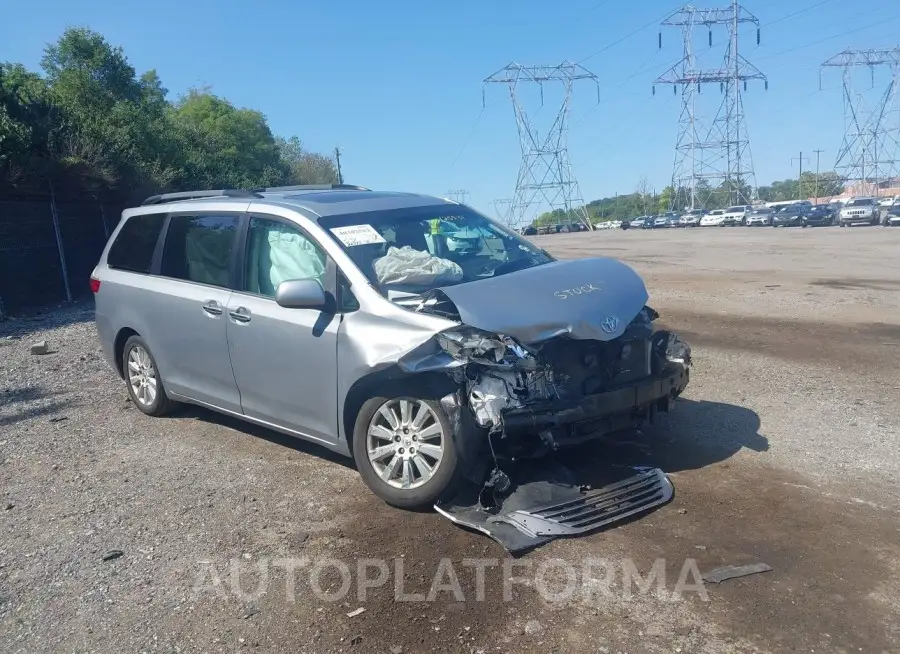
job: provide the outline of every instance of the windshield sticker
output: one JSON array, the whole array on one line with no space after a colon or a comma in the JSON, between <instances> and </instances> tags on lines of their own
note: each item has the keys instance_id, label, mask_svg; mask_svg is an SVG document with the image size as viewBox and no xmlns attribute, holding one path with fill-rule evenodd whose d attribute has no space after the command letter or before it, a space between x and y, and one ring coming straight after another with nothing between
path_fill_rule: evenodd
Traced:
<instances>
[{"instance_id":1,"label":"windshield sticker","mask_svg":"<svg viewBox=\"0 0 900 654\"><path fill-rule=\"evenodd\" d=\"M385 243L385 240L380 233L368 224L356 225L331 228L331 232L347 247L351 247L360 245Z\"/></svg>"}]
</instances>

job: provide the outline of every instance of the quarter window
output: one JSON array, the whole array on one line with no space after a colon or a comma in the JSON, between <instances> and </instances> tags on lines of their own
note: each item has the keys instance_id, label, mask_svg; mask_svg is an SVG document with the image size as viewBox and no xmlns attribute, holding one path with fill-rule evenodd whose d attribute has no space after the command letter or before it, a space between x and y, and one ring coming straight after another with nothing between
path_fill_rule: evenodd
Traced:
<instances>
[{"instance_id":1,"label":"quarter window","mask_svg":"<svg viewBox=\"0 0 900 654\"><path fill-rule=\"evenodd\" d=\"M239 218L235 215L203 215L197 216L177 215L172 216L168 227L160 272L164 276L215 286L228 287L231 256L235 240Z\"/></svg>"},{"instance_id":2,"label":"quarter window","mask_svg":"<svg viewBox=\"0 0 900 654\"><path fill-rule=\"evenodd\" d=\"M242 290L269 297L274 297L278 285L285 280L315 279L323 284L326 269L327 255L318 245L298 228L286 224L280 221L257 217L253 217L250 222Z\"/></svg>"},{"instance_id":3,"label":"quarter window","mask_svg":"<svg viewBox=\"0 0 900 654\"><path fill-rule=\"evenodd\" d=\"M107 257L107 265L111 268L141 273L149 273L156 245L165 220L166 214L145 214L127 218L110 248Z\"/></svg>"}]
</instances>

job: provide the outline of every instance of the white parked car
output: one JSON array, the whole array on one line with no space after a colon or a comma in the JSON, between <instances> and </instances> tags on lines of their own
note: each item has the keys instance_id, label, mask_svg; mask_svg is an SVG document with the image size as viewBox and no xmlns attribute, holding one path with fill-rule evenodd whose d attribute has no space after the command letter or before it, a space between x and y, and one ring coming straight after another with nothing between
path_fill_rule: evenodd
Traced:
<instances>
[{"instance_id":1,"label":"white parked car","mask_svg":"<svg viewBox=\"0 0 900 654\"><path fill-rule=\"evenodd\" d=\"M752 210L746 217L745 224L748 226L768 226L772 224L772 218L773 210L765 207L761 207Z\"/></svg>"},{"instance_id":2,"label":"white parked car","mask_svg":"<svg viewBox=\"0 0 900 654\"><path fill-rule=\"evenodd\" d=\"M875 198L851 198L840 211L839 216L839 225L842 227L860 224L878 225L880 215L879 206Z\"/></svg>"},{"instance_id":3,"label":"white parked car","mask_svg":"<svg viewBox=\"0 0 900 654\"><path fill-rule=\"evenodd\" d=\"M711 211L700 219L700 227L713 226L724 226L726 223L726 219L724 210L717 209Z\"/></svg>"},{"instance_id":4,"label":"white parked car","mask_svg":"<svg viewBox=\"0 0 900 654\"><path fill-rule=\"evenodd\" d=\"M736 205L726 209L723 214L724 224L732 226L741 225L745 224L745 220L748 213L752 210L752 206L748 205Z\"/></svg>"}]
</instances>

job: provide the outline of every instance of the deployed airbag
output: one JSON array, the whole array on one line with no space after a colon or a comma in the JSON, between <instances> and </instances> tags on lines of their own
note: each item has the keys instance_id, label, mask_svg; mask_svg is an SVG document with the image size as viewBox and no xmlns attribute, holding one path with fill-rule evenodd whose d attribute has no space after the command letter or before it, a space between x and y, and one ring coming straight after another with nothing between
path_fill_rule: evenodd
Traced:
<instances>
[{"instance_id":1,"label":"deployed airbag","mask_svg":"<svg viewBox=\"0 0 900 654\"><path fill-rule=\"evenodd\" d=\"M398 247L390 247L386 255L376 260L373 265L377 281L380 285L395 284L405 284L417 286L429 286L459 282L463 277L463 271L455 262L435 256L408 246Z\"/></svg>"}]
</instances>

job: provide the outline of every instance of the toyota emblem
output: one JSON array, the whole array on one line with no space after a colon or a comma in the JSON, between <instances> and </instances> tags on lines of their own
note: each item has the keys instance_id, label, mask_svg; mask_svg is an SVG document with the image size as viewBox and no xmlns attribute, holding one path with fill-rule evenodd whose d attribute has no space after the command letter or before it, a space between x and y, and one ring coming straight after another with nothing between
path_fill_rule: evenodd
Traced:
<instances>
[{"instance_id":1,"label":"toyota emblem","mask_svg":"<svg viewBox=\"0 0 900 654\"><path fill-rule=\"evenodd\" d=\"M600 324L602 331L608 334L612 334L618 329L619 323L619 319L614 316L607 316L603 318Z\"/></svg>"}]
</instances>

